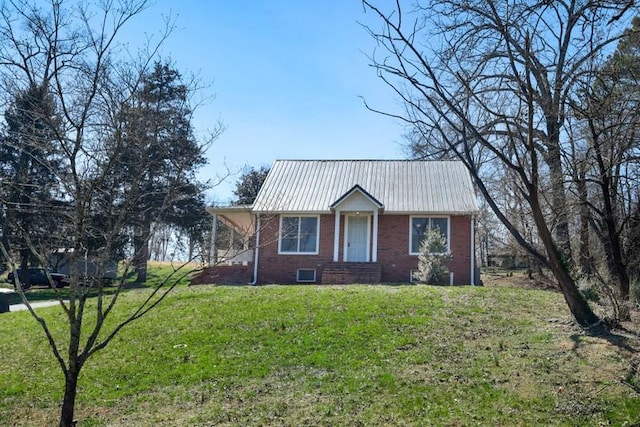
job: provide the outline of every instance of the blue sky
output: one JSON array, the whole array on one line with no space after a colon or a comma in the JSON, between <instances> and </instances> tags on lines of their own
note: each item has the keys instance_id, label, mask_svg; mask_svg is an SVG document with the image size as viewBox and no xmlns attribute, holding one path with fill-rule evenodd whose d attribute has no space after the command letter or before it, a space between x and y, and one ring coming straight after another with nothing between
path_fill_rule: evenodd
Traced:
<instances>
[{"instance_id":1,"label":"blue sky","mask_svg":"<svg viewBox=\"0 0 640 427\"><path fill-rule=\"evenodd\" d=\"M258 0L182 1L160 0L133 23L133 31L152 34L162 27L162 16L170 14L176 18L176 29L162 49L162 56L171 58L180 71L197 74L205 82L213 82L208 92L216 98L197 110L194 125L200 135L221 120L227 129L208 152L209 164L202 172L202 178L214 178L228 167L235 172L247 166L257 167L268 166L276 159L396 159L406 157L401 145L403 129L398 122L367 110L361 98L379 109L398 111L399 107L392 94L372 69L366 56L373 52L376 43L357 22L372 23L373 15L364 13L360 0ZM238 174L209 192L209 200L224 204L231 196Z\"/></svg>"}]
</instances>

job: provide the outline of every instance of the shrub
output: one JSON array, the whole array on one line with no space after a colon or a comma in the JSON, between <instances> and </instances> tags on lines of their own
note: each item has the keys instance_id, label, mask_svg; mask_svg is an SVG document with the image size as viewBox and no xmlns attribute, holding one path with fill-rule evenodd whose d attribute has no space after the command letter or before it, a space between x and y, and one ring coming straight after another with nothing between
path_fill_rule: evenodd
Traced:
<instances>
[{"instance_id":1,"label":"shrub","mask_svg":"<svg viewBox=\"0 0 640 427\"><path fill-rule=\"evenodd\" d=\"M592 280L585 278L580 279L578 284L578 288L580 292L585 299L589 301L598 302L600 301L600 293L597 284Z\"/></svg>"},{"instance_id":2,"label":"shrub","mask_svg":"<svg viewBox=\"0 0 640 427\"><path fill-rule=\"evenodd\" d=\"M448 269L446 263L450 258L450 254L447 252L446 239L438 229L429 229L426 232L419 248L418 265L418 270L414 274L414 279L420 283L433 284L443 284L447 283Z\"/></svg>"},{"instance_id":3,"label":"shrub","mask_svg":"<svg viewBox=\"0 0 640 427\"><path fill-rule=\"evenodd\" d=\"M630 298L631 302L637 304L640 308L640 280L639 278L635 278L631 280L630 291Z\"/></svg>"}]
</instances>

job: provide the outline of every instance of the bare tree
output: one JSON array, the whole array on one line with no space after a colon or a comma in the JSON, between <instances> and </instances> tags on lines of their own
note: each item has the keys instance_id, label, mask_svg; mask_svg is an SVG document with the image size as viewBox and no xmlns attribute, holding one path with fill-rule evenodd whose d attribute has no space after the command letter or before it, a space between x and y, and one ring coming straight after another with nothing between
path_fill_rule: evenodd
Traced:
<instances>
[{"instance_id":1,"label":"bare tree","mask_svg":"<svg viewBox=\"0 0 640 427\"><path fill-rule=\"evenodd\" d=\"M33 205L34 215L47 216L55 209L57 219L49 237L69 254L70 278L68 296L57 290L59 305L68 322L68 336L58 342L44 319L34 311L21 287L17 286L21 298L42 328L65 379L65 387L60 419L60 426L75 425L74 414L79 374L89 358L108 345L120 330L158 305L188 271L180 266L159 286L150 291L142 304L116 324L107 326L106 320L111 316L120 297L129 263L113 291L103 293L102 277L108 261L131 246L130 225L145 194L130 183L148 175L150 168L156 167L153 158L141 156L129 167L126 181L118 163L124 144L131 144L122 121L122 106L133 100L145 76L151 68L157 45L148 45L138 52L128 52L117 39L124 27L136 19L149 5L148 0L119 0L93 3L53 0L49 3L16 0L3 2L0 8L0 93L8 99L16 99L16 93L27 93L26 88L39 87L49 97L57 112L39 117L45 123L55 117L56 122L47 127L53 134L47 136L48 151L57 153L54 163L46 157L35 157L36 150L25 153L55 177L55 201ZM26 247L39 266L47 266L51 254L49 244L31 238L27 229L18 238L8 237L0 247L3 259L14 267L14 240ZM181 200L180 185L168 183L162 194L162 208L169 209ZM78 261L90 258L98 268L91 278L80 271ZM180 156L170 159L177 171L186 169L190 165L182 165ZM171 22L167 22L159 37L160 44L171 31ZM151 220L161 216L164 209L158 209ZM197 148L204 151L209 140ZM38 140L32 139L30 144L39 144Z\"/></svg>"},{"instance_id":2,"label":"bare tree","mask_svg":"<svg viewBox=\"0 0 640 427\"><path fill-rule=\"evenodd\" d=\"M640 81L640 55L638 51L640 44L640 18L635 18L632 26L623 33L623 37L613 55L587 79L583 83L583 94L571 104L582 134L585 148L584 161L580 162L582 179L580 198L595 234L602 247L606 266L602 282L606 287L611 282L616 284L619 303L618 316L623 320L629 320L630 277L628 264L633 261L626 252L629 245L629 230L634 212L639 202L637 191L640 175L638 163L640 156L640 93L637 88Z\"/></svg>"},{"instance_id":3,"label":"bare tree","mask_svg":"<svg viewBox=\"0 0 640 427\"><path fill-rule=\"evenodd\" d=\"M374 54L371 61L379 74L406 106L406 114L396 115L421 136L422 151L428 155L444 152L464 162L482 194L498 217L520 245L552 271L575 319L584 327L599 327L600 320L579 292L571 272L570 230L566 195L568 176L564 159L569 151L566 139L566 116L569 99L575 94L575 82L621 35L617 25L628 13L630 1L591 1L551 2L456 0L419 2L410 13L404 10L399 0L390 12L364 0L365 10L373 13L383 26L380 30L366 27L382 51ZM512 191L519 194L530 214L540 248L524 235L499 206L498 200L482 178L488 167L493 176L513 185Z\"/></svg>"}]
</instances>

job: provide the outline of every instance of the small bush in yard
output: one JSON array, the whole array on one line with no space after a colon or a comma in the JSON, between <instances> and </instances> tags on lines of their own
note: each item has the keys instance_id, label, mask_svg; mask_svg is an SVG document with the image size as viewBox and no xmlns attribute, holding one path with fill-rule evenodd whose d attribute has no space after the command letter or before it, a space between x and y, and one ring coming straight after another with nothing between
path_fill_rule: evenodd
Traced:
<instances>
[{"instance_id":1,"label":"small bush in yard","mask_svg":"<svg viewBox=\"0 0 640 427\"><path fill-rule=\"evenodd\" d=\"M597 285L594 281L587 278L584 278L579 281L578 286L580 292L584 298L590 301L599 302L600 300L600 294L598 290Z\"/></svg>"},{"instance_id":2,"label":"small bush in yard","mask_svg":"<svg viewBox=\"0 0 640 427\"><path fill-rule=\"evenodd\" d=\"M640 306L640 278L636 277L631 282L631 298L632 302L633 302L639 306Z\"/></svg>"},{"instance_id":3,"label":"small bush in yard","mask_svg":"<svg viewBox=\"0 0 640 427\"><path fill-rule=\"evenodd\" d=\"M418 270L414 274L414 279L420 283L433 284L447 284L447 279L448 269L446 263L450 258L450 254L447 252L446 239L438 229L432 228L427 230L420 245L418 259Z\"/></svg>"}]
</instances>

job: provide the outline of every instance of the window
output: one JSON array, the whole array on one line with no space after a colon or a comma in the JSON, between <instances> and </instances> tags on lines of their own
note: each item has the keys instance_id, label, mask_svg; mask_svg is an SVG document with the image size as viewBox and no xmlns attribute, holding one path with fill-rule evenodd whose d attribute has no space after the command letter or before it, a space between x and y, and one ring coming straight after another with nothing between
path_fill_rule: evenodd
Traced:
<instances>
[{"instance_id":1,"label":"window","mask_svg":"<svg viewBox=\"0 0 640 427\"><path fill-rule=\"evenodd\" d=\"M279 253L309 254L314 254L318 253L318 232L319 222L317 216L307 217L309 216L294 217L282 216L280 224L280 240Z\"/></svg>"},{"instance_id":2,"label":"window","mask_svg":"<svg viewBox=\"0 0 640 427\"><path fill-rule=\"evenodd\" d=\"M314 269L298 269L297 272L297 282L315 282L316 280L316 270Z\"/></svg>"},{"instance_id":3,"label":"window","mask_svg":"<svg viewBox=\"0 0 640 427\"><path fill-rule=\"evenodd\" d=\"M449 217L411 217L410 253L413 255L417 255L419 253L419 249L422 238L428 229L438 229L443 236L445 237L447 250L449 247Z\"/></svg>"}]
</instances>

